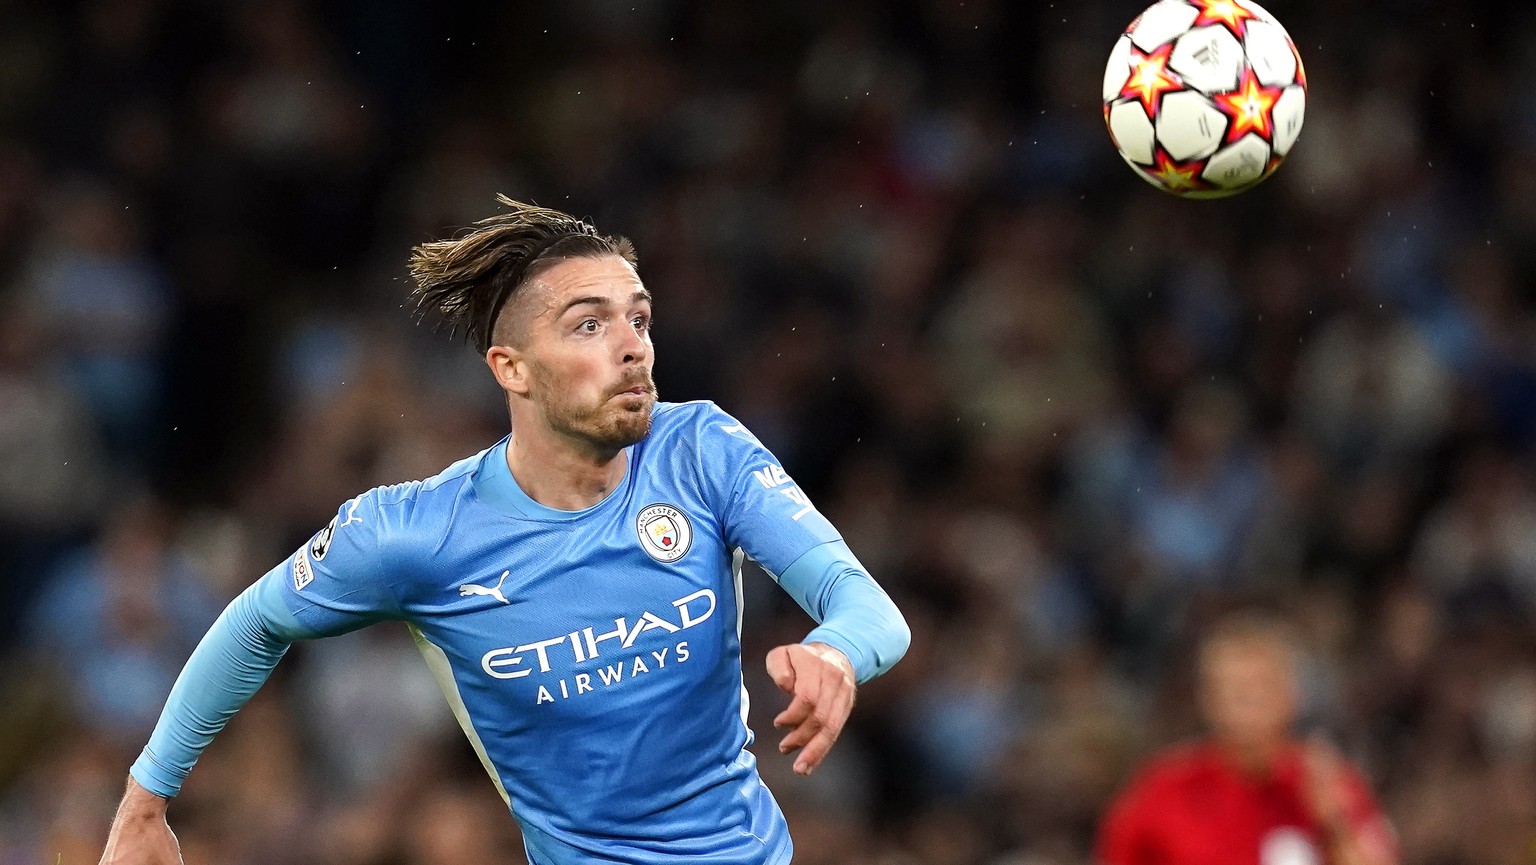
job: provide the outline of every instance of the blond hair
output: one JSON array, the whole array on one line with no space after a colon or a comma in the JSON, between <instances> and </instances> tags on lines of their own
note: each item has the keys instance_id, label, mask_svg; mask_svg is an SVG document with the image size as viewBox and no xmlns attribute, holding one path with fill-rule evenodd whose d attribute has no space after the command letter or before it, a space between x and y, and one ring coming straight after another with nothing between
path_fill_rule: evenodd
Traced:
<instances>
[{"instance_id":1,"label":"blond hair","mask_svg":"<svg viewBox=\"0 0 1536 865\"><path fill-rule=\"evenodd\" d=\"M472 228L454 239L426 242L413 248L409 263L418 315L430 309L439 314L455 334L461 333L482 353L489 349L496 334L497 320L503 308L521 285L557 261L571 258L619 255L632 266L638 265L635 249L626 237L603 235L590 223L560 211L517 201L498 193L496 200L511 210L477 221Z\"/></svg>"}]
</instances>

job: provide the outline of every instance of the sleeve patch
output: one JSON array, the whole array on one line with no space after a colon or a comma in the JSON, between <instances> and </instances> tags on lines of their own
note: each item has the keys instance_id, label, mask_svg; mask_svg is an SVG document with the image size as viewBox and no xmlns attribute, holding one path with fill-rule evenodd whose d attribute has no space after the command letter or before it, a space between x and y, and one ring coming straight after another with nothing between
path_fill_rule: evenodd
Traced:
<instances>
[{"instance_id":1,"label":"sleeve patch","mask_svg":"<svg viewBox=\"0 0 1536 865\"><path fill-rule=\"evenodd\" d=\"M776 490L801 507L792 515L791 520L797 521L814 509L809 499L780 466L771 464L764 468L753 472L754 477L763 488L769 490Z\"/></svg>"},{"instance_id":2,"label":"sleeve patch","mask_svg":"<svg viewBox=\"0 0 1536 865\"><path fill-rule=\"evenodd\" d=\"M313 581L314 576L307 549L301 549L294 555L292 570L293 583L296 590L302 590Z\"/></svg>"}]
</instances>

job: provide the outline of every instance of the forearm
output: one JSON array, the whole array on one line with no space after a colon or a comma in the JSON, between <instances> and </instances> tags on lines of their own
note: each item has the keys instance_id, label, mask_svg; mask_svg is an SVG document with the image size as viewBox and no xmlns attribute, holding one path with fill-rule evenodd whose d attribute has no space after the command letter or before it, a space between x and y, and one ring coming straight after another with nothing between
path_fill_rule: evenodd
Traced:
<instances>
[{"instance_id":1,"label":"forearm","mask_svg":"<svg viewBox=\"0 0 1536 865\"><path fill-rule=\"evenodd\" d=\"M803 641L824 643L843 652L852 664L858 682L863 683L889 670L905 653L910 642L910 631L900 611L841 541L816 547L791 565L779 579L780 585L820 623Z\"/></svg>"},{"instance_id":2,"label":"forearm","mask_svg":"<svg viewBox=\"0 0 1536 865\"><path fill-rule=\"evenodd\" d=\"M173 688L151 738L130 771L134 780L152 795L166 798L176 795L198 757L227 722L256 693L292 642L302 632L279 598L268 575L240 595L223 612L193 652Z\"/></svg>"},{"instance_id":3,"label":"forearm","mask_svg":"<svg viewBox=\"0 0 1536 865\"><path fill-rule=\"evenodd\" d=\"M1329 865L1397 865L1396 858L1379 849L1378 845L1369 844L1362 834L1349 825L1345 824L1326 831L1326 845Z\"/></svg>"}]
</instances>

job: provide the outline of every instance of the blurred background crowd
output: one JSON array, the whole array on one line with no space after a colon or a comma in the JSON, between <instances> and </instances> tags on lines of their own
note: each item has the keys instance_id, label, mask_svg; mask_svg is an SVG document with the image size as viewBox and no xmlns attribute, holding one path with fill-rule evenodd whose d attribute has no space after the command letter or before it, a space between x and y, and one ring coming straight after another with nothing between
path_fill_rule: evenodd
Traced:
<instances>
[{"instance_id":1,"label":"blurred background crowd","mask_svg":"<svg viewBox=\"0 0 1536 865\"><path fill-rule=\"evenodd\" d=\"M1372 779L1412 865L1530 863L1536 835L1536 315L1536 12L1435 0L1276 0L1270 5L1297 40L1312 89L1301 143L1274 179L1235 200L1193 203L1154 192L1117 160L1096 103L1105 57L1141 0L641 1L431 5L420 0L0 0L0 865L95 862L125 775L188 652L228 599L322 527L342 501L373 485L424 477L505 434L500 396L474 352L412 317L403 265L409 248L493 212L495 192L572 211L635 240L657 308L657 379L662 399L715 399L772 447L907 613L916 637L905 663L862 691L852 727L817 776L792 778L768 722L782 701L760 670L766 648L805 633L809 620L764 577L749 582L745 659L766 779L788 812L804 865L1083 865L1102 808L1146 753L1199 731L1190 692L1190 640L1216 614L1252 602L1285 613L1306 637L1306 726L1329 735ZM522 861L514 829L400 625L297 647L202 761L170 812L192 865L431 865Z\"/></svg>"}]
</instances>

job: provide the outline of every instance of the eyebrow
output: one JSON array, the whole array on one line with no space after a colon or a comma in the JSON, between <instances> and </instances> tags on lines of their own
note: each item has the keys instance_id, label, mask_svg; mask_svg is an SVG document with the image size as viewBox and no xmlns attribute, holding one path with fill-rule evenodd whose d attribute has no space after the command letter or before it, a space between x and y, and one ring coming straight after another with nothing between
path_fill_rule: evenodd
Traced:
<instances>
[{"instance_id":1,"label":"eyebrow","mask_svg":"<svg viewBox=\"0 0 1536 865\"><path fill-rule=\"evenodd\" d=\"M601 307L611 305L608 297L595 295L576 298L566 303L558 314L557 318L565 314L575 307L583 305L591 305ZM630 302L645 302L649 304L652 300L652 296L648 290L641 288L630 297Z\"/></svg>"}]
</instances>

